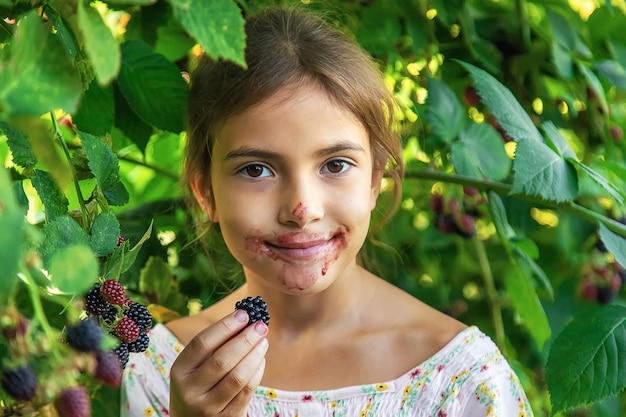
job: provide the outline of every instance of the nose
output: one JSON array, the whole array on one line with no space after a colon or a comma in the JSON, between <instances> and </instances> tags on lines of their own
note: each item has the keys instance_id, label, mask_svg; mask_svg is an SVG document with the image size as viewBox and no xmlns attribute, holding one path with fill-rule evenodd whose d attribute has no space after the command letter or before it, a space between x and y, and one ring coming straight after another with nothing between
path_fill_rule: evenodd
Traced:
<instances>
[{"instance_id":1,"label":"nose","mask_svg":"<svg viewBox=\"0 0 626 417\"><path fill-rule=\"evenodd\" d=\"M300 179L293 181L290 185L286 185L284 190L278 218L281 224L296 226L302 228L311 223L323 218L324 214L323 203L323 199L318 188L313 180Z\"/></svg>"}]
</instances>

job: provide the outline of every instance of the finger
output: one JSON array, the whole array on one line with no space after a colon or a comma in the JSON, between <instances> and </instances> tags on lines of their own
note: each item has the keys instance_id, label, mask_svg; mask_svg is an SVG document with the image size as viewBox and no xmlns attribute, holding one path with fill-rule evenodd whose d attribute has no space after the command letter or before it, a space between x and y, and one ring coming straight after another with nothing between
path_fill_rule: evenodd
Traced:
<instances>
[{"instance_id":1,"label":"finger","mask_svg":"<svg viewBox=\"0 0 626 417\"><path fill-rule=\"evenodd\" d=\"M245 410L251 398L259 384L263 375L265 367L265 355L267 351L268 345L267 339L262 339L234 368L219 381L219 383L206 393L206 398L207 404L211 407L215 407L216 411L221 411L228 415L234 415L238 413L234 410Z\"/></svg>"},{"instance_id":2,"label":"finger","mask_svg":"<svg viewBox=\"0 0 626 417\"><path fill-rule=\"evenodd\" d=\"M205 360L203 364L197 367L192 374L188 375L185 383L193 387L202 387L206 393L221 381L229 373L248 355L254 350L261 340L265 339L268 330L266 325L262 322L257 322L247 328L238 335L225 343L216 350Z\"/></svg>"},{"instance_id":3,"label":"finger","mask_svg":"<svg viewBox=\"0 0 626 417\"><path fill-rule=\"evenodd\" d=\"M261 361L254 374L247 383L227 406L225 411L228 411L227 416L231 410L236 414L238 410L246 410L254 393L255 393L263 377L266 363L265 358Z\"/></svg>"},{"instance_id":4,"label":"finger","mask_svg":"<svg viewBox=\"0 0 626 417\"><path fill-rule=\"evenodd\" d=\"M205 361L205 359L244 328L248 321L248 316L246 312L241 310L237 310L227 316L204 329L195 336L186 346L177 358L172 368L182 370L184 374L188 374L192 372Z\"/></svg>"}]
</instances>

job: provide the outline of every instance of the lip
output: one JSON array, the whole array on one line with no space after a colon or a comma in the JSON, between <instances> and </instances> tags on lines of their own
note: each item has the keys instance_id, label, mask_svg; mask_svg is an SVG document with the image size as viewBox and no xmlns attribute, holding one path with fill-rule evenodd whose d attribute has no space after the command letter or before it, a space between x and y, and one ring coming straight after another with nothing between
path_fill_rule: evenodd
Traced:
<instances>
[{"instance_id":1,"label":"lip","mask_svg":"<svg viewBox=\"0 0 626 417\"><path fill-rule=\"evenodd\" d=\"M332 247L336 239L334 234L328 238L323 238L316 236L297 234L287 234L278 236L272 241L265 241L264 243L269 250L280 258L284 259L301 260L309 260L317 257L331 247Z\"/></svg>"}]
</instances>

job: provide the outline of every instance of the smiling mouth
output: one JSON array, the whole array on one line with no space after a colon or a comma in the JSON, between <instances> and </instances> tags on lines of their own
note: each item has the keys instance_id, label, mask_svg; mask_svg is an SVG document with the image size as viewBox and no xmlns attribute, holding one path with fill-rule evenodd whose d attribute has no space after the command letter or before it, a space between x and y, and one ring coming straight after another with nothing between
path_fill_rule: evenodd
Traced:
<instances>
[{"instance_id":1,"label":"smiling mouth","mask_svg":"<svg viewBox=\"0 0 626 417\"><path fill-rule=\"evenodd\" d=\"M341 242L345 241L346 233L345 229L343 228L331 233L326 237L320 234L310 235L304 235L300 233L290 233L279 235L270 240L259 237L250 237L246 239L246 247L253 252L267 256L272 259L279 259L285 261L306 261L315 260L337 247L341 246Z\"/></svg>"}]
</instances>

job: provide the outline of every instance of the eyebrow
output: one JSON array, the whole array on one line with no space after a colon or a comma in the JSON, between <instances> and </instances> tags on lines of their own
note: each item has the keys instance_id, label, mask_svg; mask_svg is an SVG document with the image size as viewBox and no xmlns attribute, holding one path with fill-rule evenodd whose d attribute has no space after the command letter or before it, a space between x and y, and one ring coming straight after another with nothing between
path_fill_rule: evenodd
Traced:
<instances>
[{"instance_id":1,"label":"eyebrow","mask_svg":"<svg viewBox=\"0 0 626 417\"><path fill-rule=\"evenodd\" d=\"M280 159L281 155L278 153L268 151L253 147L243 146L227 153L224 159L225 161L242 158L276 159ZM365 153L365 149L359 145L349 141L342 141L329 147L321 149L315 152L314 157L322 157L331 155L342 152L358 152Z\"/></svg>"}]
</instances>

